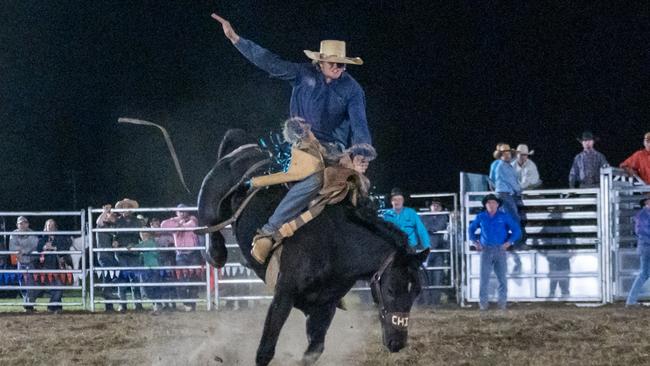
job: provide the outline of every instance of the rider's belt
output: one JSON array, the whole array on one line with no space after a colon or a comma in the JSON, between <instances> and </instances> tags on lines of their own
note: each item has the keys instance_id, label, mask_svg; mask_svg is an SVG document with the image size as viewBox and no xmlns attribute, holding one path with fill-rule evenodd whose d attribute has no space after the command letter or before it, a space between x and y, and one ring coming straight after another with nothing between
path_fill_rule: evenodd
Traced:
<instances>
[{"instance_id":1,"label":"rider's belt","mask_svg":"<svg viewBox=\"0 0 650 366\"><path fill-rule=\"evenodd\" d=\"M321 156L317 157L294 146L291 153L291 162L287 171L263 176L255 177L251 179L251 185L255 188L290 182L298 181L302 180L315 173L322 171L325 167Z\"/></svg>"}]
</instances>

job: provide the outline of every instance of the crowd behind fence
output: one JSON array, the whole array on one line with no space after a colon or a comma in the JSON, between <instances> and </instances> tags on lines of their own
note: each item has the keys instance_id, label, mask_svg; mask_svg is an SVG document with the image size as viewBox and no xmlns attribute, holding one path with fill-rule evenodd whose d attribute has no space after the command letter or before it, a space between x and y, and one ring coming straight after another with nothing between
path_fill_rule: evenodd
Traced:
<instances>
[{"instance_id":1,"label":"crowd behind fence","mask_svg":"<svg viewBox=\"0 0 650 366\"><path fill-rule=\"evenodd\" d=\"M230 254L228 263L221 270L210 267L201 256L197 262L156 263L107 261L102 260L127 254L141 258L148 253L155 253L160 257L203 252L211 239L205 234L191 247L118 247L99 245L100 235L138 234L143 237L193 231L197 228L135 226L131 228L99 227L94 222L103 209L91 208L77 212L0 212L0 217L5 223L24 216L33 221L32 231L14 231L6 225L0 233L4 247L0 248L0 307L19 307L48 306L49 310L71 307L96 311L113 305L158 306L177 304L194 308L198 304L208 310L214 307L239 308L269 300L272 294L247 266L229 226L222 231ZM637 209L639 198L650 192L650 187L637 185L617 168L606 168L601 171L601 184L600 188L540 190L524 191L526 247L509 253L508 268L509 301L535 301L612 302L625 297L638 266L638 256L634 255L633 215ZM445 227L430 231L431 238L438 238L424 267L426 272L425 294L445 293L463 305L478 300L479 261L467 238L467 226L481 208L480 200L487 194L485 176L461 173L461 196L451 193L411 195L409 205L423 208L422 200L438 199L446 202L442 211L432 212L421 209L418 213L427 226L434 227L429 221L442 218L447 222ZM44 238L75 237L75 244L64 250L35 250L23 254L34 258L33 262L20 263L18 250L9 250L7 244L11 236ZM178 211L196 211L194 207L116 209L117 213L128 211L135 215L170 215ZM60 219L71 230L39 231L33 230L46 218ZM61 261L59 268L43 267L48 256L76 258L70 262ZM369 299L367 283L359 282L353 290ZM51 302L35 301L45 292L50 292Z\"/></svg>"}]
</instances>

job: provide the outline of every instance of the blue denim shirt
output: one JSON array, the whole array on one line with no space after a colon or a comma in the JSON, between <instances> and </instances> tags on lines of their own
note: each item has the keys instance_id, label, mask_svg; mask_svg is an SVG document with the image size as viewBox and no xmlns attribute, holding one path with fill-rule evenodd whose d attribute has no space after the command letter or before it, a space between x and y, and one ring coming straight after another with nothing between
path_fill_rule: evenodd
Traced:
<instances>
[{"instance_id":1,"label":"blue denim shirt","mask_svg":"<svg viewBox=\"0 0 650 366\"><path fill-rule=\"evenodd\" d=\"M392 209L386 210L383 215L383 219L394 224L407 234L409 245L413 247L417 246L419 242L424 248L430 248L430 239L427 231L419 216L417 215L416 211L408 207L403 207L399 214Z\"/></svg>"},{"instance_id":2,"label":"blue denim shirt","mask_svg":"<svg viewBox=\"0 0 650 366\"><path fill-rule=\"evenodd\" d=\"M471 241L476 241L480 239L480 244L484 246L498 246L508 242L513 243L520 239L521 235L521 230L519 224L514 220L510 214L498 210L494 216L490 216L487 211L481 211L472 222L468 230L468 235ZM475 232L480 227L480 238Z\"/></svg>"},{"instance_id":3,"label":"blue denim shirt","mask_svg":"<svg viewBox=\"0 0 650 366\"><path fill-rule=\"evenodd\" d=\"M500 193L521 194L521 188L518 181L516 170L510 163L502 160L497 160L492 163L490 170L490 179L495 183L495 192Z\"/></svg>"},{"instance_id":4,"label":"blue denim shirt","mask_svg":"<svg viewBox=\"0 0 650 366\"><path fill-rule=\"evenodd\" d=\"M273 77L288 81L292 87L292 93L290 103L290 115L301 117L311 124L314 135L322 142L337 142L347 147L355 144L366 143L371 144L371 139L367 123L364 92L356 80L345 71L339 79L326 83L323 75L317 67L309 63L293 63L281 59L276 55L251 41L240 37L239 42L235 46L249 61Z\"/></svg>"}]
</instances>

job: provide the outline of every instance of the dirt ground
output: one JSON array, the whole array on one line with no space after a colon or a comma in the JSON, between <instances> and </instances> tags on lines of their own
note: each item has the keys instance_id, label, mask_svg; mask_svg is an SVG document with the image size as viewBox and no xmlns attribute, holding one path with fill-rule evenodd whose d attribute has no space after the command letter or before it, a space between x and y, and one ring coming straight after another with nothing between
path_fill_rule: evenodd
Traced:
<instances>
[{"instance_id":1,"label":"dirt ground","mask_svg":"<svg viewBox=\"0 0 650 366\"><path fill-rule=\"evenodd\" d=\"M646 340L650 325L650 309L627 310L620 306L581 309L571 305L513 305L507 313L494 312L483 315L476 310L455 308L414 310L412 314L409 345L398 354L390 354L382 346L378 320L374 310L338 311L328 335L325 351L318 365L555 365L635 365L650 364L650 343ZM226 310L194 313L172 312L155 315L148 313L109 314L65 313L61 315L9 313L0 314L0 325L3 340L0 349L0 365L252 365L267 306L261 306L251 310ZM304 318L301 313L293 311L283 331L273 365L297 365L305 347Z\"/></svg>"}]
</instances>

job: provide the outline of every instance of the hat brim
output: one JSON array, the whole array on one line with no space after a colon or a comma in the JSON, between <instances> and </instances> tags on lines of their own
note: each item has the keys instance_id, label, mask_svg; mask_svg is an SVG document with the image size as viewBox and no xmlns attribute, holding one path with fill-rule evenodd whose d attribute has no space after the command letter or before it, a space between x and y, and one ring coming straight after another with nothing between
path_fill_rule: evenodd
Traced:
<instances>
[{"instance_id":1,"label":"hat brim","mask_svg":"<svg viewBox=\"0 0 650 366\"><path fill-rule=\"evenodd\" d=\"M576 140L581 143L581 142L589 140L598 141L599 141L599 138L595 136L591 138L587 138L577 137Z\"/></svg>"},{"instance_id":2,"label":"hat brim","mask_svg":"<svg viewBox=\"0 0 650 366\"><path fill-rule=\"evenodd\" d=\"M504 152L512 152L510 153L517 151L513 149L509 149L511 150L496 150L493 152L493 156L495 159L499 159Z\"/></svg>"},{"instance_id":3,"label":"hat brim","mask_svg":"<svg viewBox=\"0 0 650 366\"><path fill-rule=\"evenodd\" d=\"M535 150L530 150L530 151L526 153L515 150L516 153L522 155L534 155Z\"/></svg>"},{"instance_id":4,"label":"hat brim","mask_svg":"<svg viewBox=\"0 0 650 366\"><path fill-rule=\"evenodd\" d=\"M328 62L339 63L358 65L363 65L363 60L358 57L353 58L333 56L325 56L318 52L314 51L304 50L305 55L312 60Z\"/></svg>"},{"instance_id":5,"label":"hat brim","mask_svg":"<svg viewBox=\"0 0 650 366\"><path fill-rule=\"evenodd\" d=\"M497 202L498 203L498 207L501 207L502 203L502 200L496 196L488 197L487 196L483 198L481 202L484 209L485 208L488 201L493 200Z\"/></svg>"}]
</instances>

